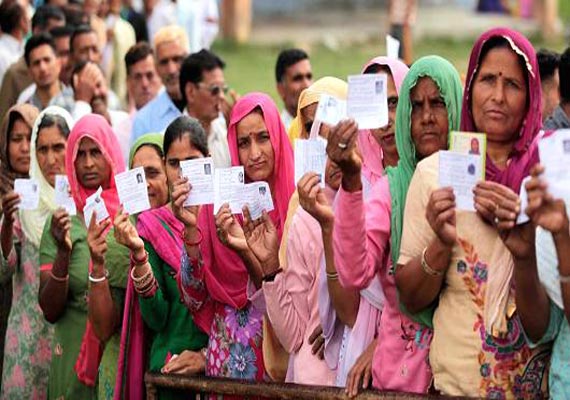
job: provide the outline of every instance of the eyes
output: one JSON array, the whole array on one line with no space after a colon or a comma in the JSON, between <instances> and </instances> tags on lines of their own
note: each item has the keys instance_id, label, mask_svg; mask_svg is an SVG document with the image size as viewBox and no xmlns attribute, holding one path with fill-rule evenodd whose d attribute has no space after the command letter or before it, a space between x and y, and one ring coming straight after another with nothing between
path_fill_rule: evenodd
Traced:
<instances>
[{"instance_id":1,"label":"eyes","mask_svg":"<svg viewBox=\"0 0 570 400\"><path fill-rule=\"evenodd\" d=\"M55 153L59 153L64 152L66 147L64 143L58 143L51 146L47 145L37 147L37 153L43 155L47 155L50 149Z\"/></svg>"},{"instance_id":2,"label":"eyes","mask_svg":"<svg viewBox=\"0 0 570 400\"><path fill-rule=\"evenodd\" d=\"M270 139L269 133L265 131L264 131L257 133L258 134L253 133L248 136L245 136L238 138L238 148L241 149L246 149L251 146L252 140L252 136L254 139L256 144L262 144L266 143L271 140Z\"/></svg>"},{"instance_id":3,"label":"eyes","mask_svg":"<svg viewBox=\"0 0 570 400\"><path fill-rule=\"evenodd\" d=\"M86 150L78 150L77 157L78 159L82 159L86 158L88 154L92 158L98 158L102 156L102 153L99 148L92 148L94 149Z\"/></svg>"},{"instance_id":4,"label":"eyes","mask_svg":"<svg viewBox=\"0 0 570 400\"><path fill-rule=\"evenodd\" d=\"M435 98L430 98L426 100L412 99L411 101L412 109L412 113L416 113L420 112L423 108L426 101L429 103L429 108L433 110L439 110L446 109L446 105L444 99L441 97L433 97Z\"/></svg>"},{"instance_id":5,"label":"eyes","mask_svg":"<svg viewBox=\"0 0 570 400\"><path fill-rule=\"evenodd\" d=\"M499 76L494 74L482 74L478 80L480 82L489 85L493 86L497 84L499 80ZM505 87L512 89L519 90L523 90L523 85L517 80L513 78L505 77L504 76L503 80Z\"/></svg>"}]
</instances>

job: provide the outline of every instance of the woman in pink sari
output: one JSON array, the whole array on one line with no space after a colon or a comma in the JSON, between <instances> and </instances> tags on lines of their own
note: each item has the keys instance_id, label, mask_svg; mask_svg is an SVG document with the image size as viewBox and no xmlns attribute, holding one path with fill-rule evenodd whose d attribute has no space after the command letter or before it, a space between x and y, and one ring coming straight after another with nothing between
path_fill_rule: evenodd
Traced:
<instances>
[{"instance_id":1,"label":"woman in pink sari","mask_svg":"<svg viewBox=\"0 0 570 400\"><path fill-rule=\"evenodd\" d=\"M184 237L186 250L183 254L182 266L178 277L180 290L184 301L194 315L196 323L210 334L206 360L206 375L262 381L265 376L262 352L262 310L257 309L248 299L247 292L249 277L255 286L259 287L263 278L260 267L246 245L241 226L241 218L233 216L227 204L221 207L216 216L212 205L183 208L182 205L191 190L186 180L180 178L175 185L172 193L174 213L185 224ZM246 183L264 181L269 183L275 209L268 214L276 226L280 236L285 220L289 199L294 190L293 179L293 152L275 104L266 94L252 93L241 98L233 107L228 130L228 141L233 166L244 166Z\"/></svg>"}]
</instances>

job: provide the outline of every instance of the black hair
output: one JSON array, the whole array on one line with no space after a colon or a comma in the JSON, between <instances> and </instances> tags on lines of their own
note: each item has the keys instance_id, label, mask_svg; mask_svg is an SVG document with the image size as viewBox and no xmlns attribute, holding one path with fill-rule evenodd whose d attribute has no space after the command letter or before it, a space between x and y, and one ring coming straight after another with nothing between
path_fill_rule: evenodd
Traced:
<instances>
[{"instance_id":1,"label":"black hair","mask_svg":"<svg viewBox=\"0 0 570 400\"><path fill-rule=\"evenodd\" d=\"M58 39L64 37L69 37L73 34L73 30L70 26L66 25L64 26L58 26L51 29L49 33L54 39Z\"/></svg>"},{"instance_id":2,"label":"black hair","mask_svg":"<svg viewBox=\"0 0 570 400\"><path fill-rule=\"evenodd\" d=\"M50 20L65 21L65 15L62 10L58 7L53 5L42 5L36 9L32 18L32 30L39 29L40 31L44 31L47 29Z\"/></svg>"},{"instance_id":3,"label":"black hair","mask_svg":"<svg viewBox=\"0 0 570 400\"><path fill-rule=\"evenodd\" d=\"M196 84L202 81L204 71L211 71L217 68L223 69L225 68L225 64L222 59L212 52L205 49L203 49L198 52L190 54L183 62L181 67L179 81L180 89L184 102L187 102L185 91L186 84L190 82Z\"/></svg>"},{"instance_id":4,"label":"black hair","mask_svg":"<svg viewBox=\"0 0 570 400\"><path fill-rule=\"evenodd\" d=\"M540 76L542 82L553 78L555 73L559 66L560 60L560 55L556 52L550 50L544 49L540 49L537 53L537 59L539 68L539 72Z\"/></svg>"},{"instance_id":5,"label":"black hair","mask_svg":"<svg viewBox=\"0 0 570 400\"><path fill-rule=\"evenodd\" d=\"M95 32L91 26L87 25L79 25L73 32L70 39L70 53L73 54L74 50L74 42L77 36L83 35L86 34L95 33Z\"/></svg>"},{"instance_id":6,"label":"black hair","mask_svg":"<svg viewBox=\"0 0 570 400\"><path fill-rule=\"evenodd\" d=\"M201 152L205 157L209 154L206 134L204 129L197 119L185 115L177 117L174 121L172 121L166 129L164 136L163 147L163 151L165 155L168 153L170 147L175 140L180 140L184 135L189 134L189 139L192 146Z\"/></svg>"},{"instance_id":7,"label":"black hair","mask_svg":"<svg viewBox=\"0 0 570 400\"><path fill-rule=\"evenodd\" d=\"M9 34L13 32L18 26L22 17L25 15L25 9L18 1L14 0L4 0L0 5L0 28L3 33Z\"/></svg>"},{"instance_id":8,"label":"black hair","mask_svg":"<svg viewBox=\"0 0 570 400\"><path fill-rule=\"evenodd\" d=\"M30 56L32 51L39 47L43 45L49 45L53 50L55 55L57 53L55 43L51 35L47 33L38 33L40 34L33 35L27 42L25 46L24 58L27 66L29 67L30 63Z\"/></svg>"},{"instance_id":9,"label":"black hair","mask_svg":"<svg viewBox=\"0 0 570 400\"><path fill-rule=\"evenodd\" d=\"M55 114L51 114L47 113L43 115L43 116L38 126L38 134L36 137L36 143L37 145L37 140L42 129L51 127L56 126L63 137L67 139L69 135L70 131L69 127L65 119L61 115Z\"/></svg>"},{"instance_id":10,"label":"black hair","mask_svg":"<svg viewBox=\"0 0 570 400\"><path fill-rule=\"evenodd\" d=\"M308 54L304 51L300 49L292 48L294 49L288 49L281 51L278 56L276 64L275 71L276 82L281 82L286 71L289 67L301 61L309 58Z\"/></svg>"},{"instance_id":11,"label":"black hair","mask_svg":"<svg viewBox=\"0 0 570 400\"><path fill-rule=\"evenodd\" d=\"M126 65L127 75L130 74L130 68L135 64L141 61L146 59L149 55L153 55L153 51L151 47L148 43L143 41L137 43L131 47L129 49L125 55L124 59Z\"/></svg>"},{"instance_id":12,"label":"black hair","mask_svg":"<svg viewBox=\"0 0 570 400\"><path fill-rule=\"evenodd\" d=\"M561 100L565 102L570 102L570 47L564 51L560 57L559 69L558 73L559 73L560 86L559 87Z\"/></svg>"}]
</instances>

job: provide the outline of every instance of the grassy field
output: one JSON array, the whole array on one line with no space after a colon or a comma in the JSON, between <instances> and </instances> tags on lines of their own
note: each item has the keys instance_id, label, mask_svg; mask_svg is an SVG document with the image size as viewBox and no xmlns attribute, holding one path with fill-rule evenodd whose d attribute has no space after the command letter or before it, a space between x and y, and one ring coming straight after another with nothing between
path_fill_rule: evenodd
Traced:
<instances>
[{"instance_id":1,"label":"grassy field","mask_svg":"<svg viewBox=\"0 0 570 400\"><path fill-rule=\"evenodd\" d=\"M216 43L213 50L219 54L227 64L225 74L227 83L239 93L243 94L253 91L262 91L271 95L274 99L278 100L275 84L274 69L276 59L281 48L286 48L287 44L275 47L246 45L239 46L225 43ZM314 73L316 78L329 75L345 79L347 75L358 73L367 60L379 54L385 54L384 44L369 42L333 50L322 45L315 46L309 50ZM436 54L446 58L452 62L461 74L465 73L473 41L457 41L450 38L445 40L426 39L415 44L415 57L418 58L425 55ZM565 46L564 42L550 43L545 43L538 39L530 38L536 48L547 47L561 52ZM563 0L562 3L570 3L568 0Z\"/></svg>"}]
</instances>

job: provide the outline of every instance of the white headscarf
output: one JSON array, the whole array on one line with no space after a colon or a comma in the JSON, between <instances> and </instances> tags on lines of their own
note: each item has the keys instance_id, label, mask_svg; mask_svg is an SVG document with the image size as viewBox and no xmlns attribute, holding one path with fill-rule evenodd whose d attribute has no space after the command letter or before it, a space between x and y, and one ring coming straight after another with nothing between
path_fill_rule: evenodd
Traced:
<instances>
[{"instance_id":1,"label":"white headscarf","mask_svg":"<svg viewBox=\"0 0 570 400\"><path fill-rule=\"evenodd\" d=\"M34 210L20 210L19 213L20 220L24 234L28 241L39 248L41 238L45 222L49 216L58 208L55 202L55 191L45 178L41 170L37 160L36 148L39 126L41 122L46 114L59 116L64 119L70 131L73 127L74 121L70 114L65 109L55 106L50 106L41 112L35 121L32 130L30 152L31 163L29 176L37 181L39 185L40 197L38 208Z\"/></svg>"}]
</instances>

